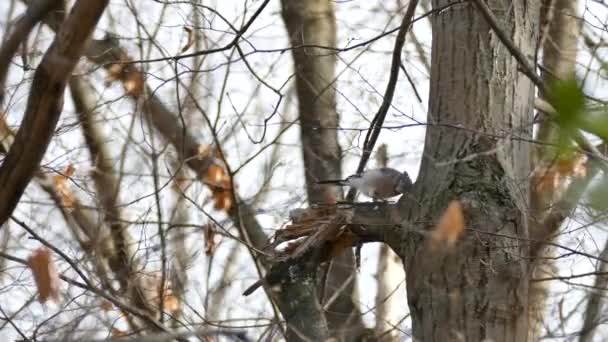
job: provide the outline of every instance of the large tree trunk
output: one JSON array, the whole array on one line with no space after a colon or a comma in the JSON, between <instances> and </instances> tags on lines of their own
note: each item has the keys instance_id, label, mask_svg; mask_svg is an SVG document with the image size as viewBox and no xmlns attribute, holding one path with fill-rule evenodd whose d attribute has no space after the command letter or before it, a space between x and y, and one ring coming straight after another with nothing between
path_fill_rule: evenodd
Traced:
<instances>
[{"instance_id":1,"label":"large tree trunk","mask_svg":"<svg viewBox=\"0 0 608 342\"><path fill-rule=\"evenodd\" d=\"M338 142L337 129L339 122L336 106L334 82L336 58L334 54L323 49L297 47L304 45L336 46L336 29L333 2L329 0L283 0L282 4L283 8L283 17L290 39L294 61L299 108L299 117L307 194L309 203L319 203L334 202L342 197L341 192L332 186L315 184L318 180L337 179L341 178L341 150ZM353 252L350 250L333 260L325 283L320 286L326 290L322 298L335 298L325 312L331 335L345 341L352 341L362 334L364 327L359 309L352 298L357 298L356 285L356 272Z\"/></svg>"},{"instance_id":2,"label":"large tree trunk","mask_svg":"<svg viewBox=\"0 0 608 342\"><path fill-rule=\"evenodd\" d=\"M530 171L529 144L525 141L531 137L534 91L532 83L517 70L519 66L472 3L463 3L442 11L432 19L433 37L429 113L429 123L420 173L413 198L405 195L400 203L409 216L406 225L424 224L427 229L432 228L451 200L459 199L463 206L467 230L453 248L434 248L421 242L421 236L404 233L398 252L405 262L408 299L412 317L414 337L421 341L480 341L488 338L494 341L525 341L528 333L527 310L529 265L528 256L527 178ZM522 0L493 0L486 3L500 20L499 24L525 56L533 56L538 28L539 2ZM445 6L449 0L433 0L433 8Z\"/></svg>"}]
</instances>

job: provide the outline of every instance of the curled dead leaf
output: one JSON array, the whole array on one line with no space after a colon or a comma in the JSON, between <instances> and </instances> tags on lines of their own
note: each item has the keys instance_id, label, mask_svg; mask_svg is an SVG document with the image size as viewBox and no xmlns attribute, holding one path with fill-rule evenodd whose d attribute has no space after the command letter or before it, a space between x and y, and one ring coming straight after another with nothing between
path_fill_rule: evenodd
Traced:
<instances>
[{"instance_id":1,"label":"curled dead leaf","mask_svg":"<svg viewBox=\"0 0 608 342\"><path fill-rule=\"evenodd\" d=\"M144 78L143 73L133 68L131 68L123 78L123 87L128 95L135 97L139 97L143 93L144 85Z\"/></svg>"},{"instance_id":2,"label":"curled dead leaf","mask_svg":"<svg viewBox=\"0 0 608 342\"><path fill-rule=\"evenodd\" d=\"M432 248L437 248L444 244L450 247L454 245L465 228L465 222L461 203L457 200L453 200L449 204L445 211L443 213L434 229L430 232L429 241Z\"/></svg>"},{"instance_id":3,"label":"curled dead leaf","mask_svg":"<svg viewBox=\"0 0 608 342\"><path fill-rule=\"evenodd\" d=\"M55 175L53 178L53 183L56 194L60 197L61 205L65 208L73 208L75 201L75 199L71 191L67 182L67 178L63 175Z\"/></svg>"},{"instance_id":4,"label":"curled dead leaf","mask_svg":"<svg viewBox=\"0 0 608 342\"><path fill-rule=\"evenodd\" d=\"M230 210L230 209L232 205L232 198L230 192L226 190L218 190L213 192L213 196L214 204L213 208L216 210L221 210L226 211Z\"/></svg>"},{"instance_id":5,"label":"curled dead leaf","mask_svg":"<svg viewBox=\"0 0 608 342\"><path fill-rule=\"evenodd\" d=\"M65 177L69 177L73 176L74 172L75 172L75 168L73 164L71 163L69 163L67 167L63 170L63 173Z\"/></svg>"},{"instance_id":6,"label":"curled dead leaf","mask_svg":"<svg viewBox=\"0 0 608 342\"><path fill-rule=\"evenodd\" d=\"M186 30L187 36L187 41L185 45L181 48L180 53L183 53L192 47L195 41L195 35L192 29L186 26L184 26L183 28L185 32Z\"/></svg>"},{"instance_id":7,"label":"curled dead leaf","mask_svg":"<svg viewBox=\"0 0 608 342\"><path fill-rule=\"evenodd\" d=\"M58 276L51 258L51 253L48 248L42 247L33 252L31 256L26 260L32 272L39 294L39 301L43 303L47 301L50 298L58 301Z\"/></svg>"},{"instance_id":8,"label":"curled dead leaf","mask_svg":"<svg viewBox=\"0 0 608 342\"><path fill-rule=\"evenodd\" d=\"M127 332L117 328L112 327L111 332L112 337L124 337L128 336L128 334Z\"/></svg>"},{"instance_id":9,"label":"curled dead leaf","mask_svg":"<svg viewBox=\"0 0 608 342\"><path fill-rule=\"evenodd\" d=\"M217 243L216 238L217 234L215 226L212 224L207 224L204 229L205 249L205 254L209 256L213 254L217 248Z\"/></svg>"},{"instance_id":10,"label":"curled dead leaf","mask_svg":"<svg viewBox=\"0 0 608 342\"><path fill-rule=\"evenodd\" d=\"M105 79L106 85L109 85L112 81L121 80L124 67L124 64L120 63L113 63L106 67L107 74Z\"/></svg>"},{"instance_id":11,"label":"curled dead leaf","mask_svg":"<svg viewBox=\"0 0 608 342\"><path fill-rule=\"evenodd\" d=\"M197 149L197 153L196 157L198 160L202 160L210 156L211 150L211 149L209 145L199 145Z\"/></svg>"},{"instance_id":12,"label":"curled dead leaf","mask_svg":"<svg viewBox=\"0 0 608 342\"><path fill-rule=\"evenodd\" d=\"M227 177L224 168L216 164L211 164L208 168L205 177L204 181L209 184L213 186L220 186L220 183L224 181Z\"/></svg>"},{"instance_id":13,"label":"curled dead leaf","mask_svg":"<svg viewBox=\"0 0 608 342\"><path fill-rule=\"evenodd\" d=\"M113 308L113 304L110 302L106 300L103 300L100 305L100 308L105 312L111 311Z\"/></svg>"},{"instance_id":14,"label":"curled dead leaf","mask_svg":"<svg viewBox=\"0 0 608 342\"><path fill-rule=\"evenodd\" d=\"M165 280L163 289L161 282L162 277L159 271L150 273L142 274L143 280L142 282L145 293L145 298L151 303L157 306L160 306L161 291L162 289L163 306L163 310L172 314L178 310L180 304L178 298L173 293L171 282L169 280Z\"/></svg>"}]
</instances>

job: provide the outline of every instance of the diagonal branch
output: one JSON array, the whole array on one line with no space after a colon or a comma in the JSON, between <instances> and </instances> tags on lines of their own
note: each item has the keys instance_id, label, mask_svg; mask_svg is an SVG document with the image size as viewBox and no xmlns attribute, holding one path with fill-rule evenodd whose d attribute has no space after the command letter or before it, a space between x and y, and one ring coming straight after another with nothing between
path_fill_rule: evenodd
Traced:
<instances>
[{"instance_id":1,"label":"diagonal branch","mask_svg":"<svg viewBox=\"0 0 608 342\"><path fill-rule=\"evenodd\" d=\"M85 42L95 27L109 0L82 0L77 2L49 48L43 58L35 73L23 121L12 146L0 169L0 225L6 222L17 205L25 189L38 167L49 144L63 107L63 94L67 80L83 52Z\"/></svg>"},{"instance_id":2,"label":"diagonal branch","mask_svg":"<svg viewBox=\"0 0 608 342\"><path fill-rule=\"evenodd\" d=\"M50 11L59 9L64 1L58 0L39 0L33 2L27 9L14 26L0 49L0 106L2 106L6 89L5 84L11 60L17 51L19 45L25 43L27 37L36 24L42 20Z\"/></svg>"}]
</instances>

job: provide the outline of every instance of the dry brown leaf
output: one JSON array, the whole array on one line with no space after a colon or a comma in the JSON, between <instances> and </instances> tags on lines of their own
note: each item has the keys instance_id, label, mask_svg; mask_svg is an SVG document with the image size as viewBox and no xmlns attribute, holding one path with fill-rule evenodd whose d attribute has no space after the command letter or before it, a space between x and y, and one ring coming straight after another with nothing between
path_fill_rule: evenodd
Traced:
<instances>
[{"instance_id":1,"label":"dry brown leaf","mask_svg":"<svg viewBox=\"0 0 608 342\"><path fill-rule=\"evenodd\" d=\"M432 247L438 247L441 245L445 244L449 247L454 245L458 239L460 235L464 230L465 226L464 216L462 210L462 206L459 200L452 200L447 208L443 213L437 224L430 234L430 242Z\"/></svg>"},{"instance_id":2,"label":"dry brown leaf","mask_svg":"<svg viewBox=\"0 0 608 342\"><path fill-rule=\"evenodd\" d=\"M128 333L122 330L113 327L111 330L111 333L112 337L124 337L128 336Z\"/></svg>"},{"instance_id":3,"label":"dry brown leaf","mask_svg":"<svg viewBox=\"0 0 608 342\"><path fill-rule=\"evenodd\" d=\"M192 29L186 26L184 26L183 28L185 32L186 30L187 36L187 41L185 45L181 48L180 53L183 53L189 49L194 44L195 40L195 34L194 34Z\"/></svg>"},{"instance_id":4,"label":"dry brown leaf","mask_svg":"<svg viewBox=\"0 0 608 342\"><path fill-rule=\"evenodd\" d=\"M331 249L331 257L335 257L339 256L347 250L351 248L356 244L359 239L356 235L349 231L344 231L332 242Z\"/></svg>"},{"instance_id":5,"label":"dry brown leaf","mask_svg":"<svg viewBox=\"0 0 608 342\"><path fill-rule=\"evenodd\" d=\"M209 256L213 254L217 248L217 244L216 237L217 233L213 224L207 224L204 229L205 249L205 253Z\"/></svg>"},{"instance_id":6,"label":"dry brown leaf","mask_svg":"<svg viewBox=\"0 0 608 342\"><path fill-rule=\"evenodd\" d=\"M74 174L75 170L75 168L72 163L69 163L67 167L63 170L63 175L66 177L70 177Z\"/></svg>"},{"instance_id":7,"label":"dry brown leaf","mask_svg":"<svg viewBox=\"0 0 608 342\"><path fill-rule=\"evenodd\" d=\"M168 312L173 314L177 312L179 309L179 300L174 296L170 290L165 291L170 293L165 293L164 298L163 304L164 310Z\"/></svg>"},{"instance_id":8,"label":"dry brown leaf","mask_svg":"<svg viewBox=\"0 0 608 342\"><path fill-rule=\"evenodd\" d=\"M567 159L560 159L551 167L564 176L575 176L584 177L586 174L586 156L579 154L577 154Z\"/></svg>"},{"instance_id":9,"label":"dry brown leaf","mask_svg":"<svg viewBox=\"0 0 608 342\"><path fill-rule=\"evenodd\" d=\"M214 186L219 186L220 183L225 180L226 176L226 174L223 167L220 166L216 164L211 164L208 168L205 177L204 181Z\"/></svg>"},{"instance_id":10,"label":"dry brown leaf","mask_svg":"<svg viewBox=\"0 0 608 342\"><path fill-rule=\"evenodd\" d=\"M144 78L143 73L133 68L131 68L128 73L124 76L123 81L123 87L128 95L138 97L143 93L144 85Z\"/></svg>"},{"instance_id":11,"label":"dry brown leaf","mask_svg":"<svg viewBox=\"0 0 608 342\"><path fill-rule=\"evenodd\" d=\"M199 145L197 149L197 153L196 157L198 160L202 160L210 156L211 150L211 149L209 145Z\"/></svg>"},{"instance_id":12,"label":"dry brown leaf","mask_svg":"<svg viewBox=\"0 0 608 342\"><path fill-rule=\"evenodd\" d=\"M61 203L64 208L72 208L75 202L75 198L71 192L68 184L67 179L73 175L75 170L74 166L70 163L62 172L61 174L54 175L52 179L55 190L57 194L60 198Z\"/></svg>"},{"instance_id":13,"label":"dry brown leaf","mask_svg":"<svg viewBox=\"0 0 608 342\"><path fill-rule=\"evenodd\" d=\"M178 298L173 294L171 282L167 279L165 282L164 290L161 286L162 275L158 272L154 272L150 273L142 273L141 276L145 299L154 305L158 306L160 305L161 289L163 290L163 309L165 312L174 313L178 310L180 304Z\"/></svg>"},{"instance_id":14,"label":"dry brown leaf","mask_svg":"<svg viewBox=\"0 0 608 342\"><path fill-rule=\"evenodd\" d=\"M558 187L561 182L562 178L562 174L554 168L538 167L534 172L532 176L532 180L534 188L537 192L546 193L552 193Z\"/></svg>"},{"instance_id":15,"label":"dry brown leaf","mask_svg":"<svg viewBox=\"0 0 608 342\"><path fill-rule=\"evenodd\" d=\"M213 208L216 210L221 210L226 211L230 210L230 209L232 205L232 200L231 196L229 192L224 190L219 190L221 191L215 191L213 194L214 204Z\"/></svg>"},{"instance_id":16,"label":"dry brown leaf","mask_svg":"<svg viewBox=\"0 0 608 342\"><path fill-rule=\"evenodd\" d=\"M106 68L107 73L105 81L107 86L108 85L114 81L122 79L123 70L125 65L126 64L119 63L115 63L110 65Z\"/></svg>"},{"instance_id":17,"label":"dry brown leaf","mask_svg":"<svg viewBox=\"0 0 608 342\"><path fill-rule=\"evenodd\" d=\"M65 208L73 208L75 201L74 197L70 190L65 177L61 175L57 175L53 177L54 185L56 192L60 199L61 205Z\"/></svg>"},{"instance_id":18,"label":"dry brown leaf","mask_svg":"<svg viewBox=\"0 0 608 342\"><path fill-rule=\"evenodd\" d=\"M32 271L39 295L39 301L43 303L50 298L58 301L58 276L51 258L51 252L45 247L41 247L35 251L27 260L29 266Z\"/></svg>"},{"instance_id":19,"label":"dry brown leaf","mask_svg":"<svg viewBox=\"0 0 608 342\"><path fill-rule=\"evenodd\" d=\"M106 300L103 300L100 305L100 308L105 312L111 311L113 308L113 304L110 302Z\"/></svg>"},{"instance_id":20,"label":"dry brown leaf","mask_svg":"<svg viewBox=\"0 0 608 342\"><path fill-rule=\"evenodd\" d=\"M545 165L538 166L534 171L532 177L534 188L537 191L552 193L561 186L565 178L573 176L578 177L582 177L586 176L586 165L587 157L581 154L576 154L567 158L561 158L547 166Z\"/></svg>"}]
</instances>

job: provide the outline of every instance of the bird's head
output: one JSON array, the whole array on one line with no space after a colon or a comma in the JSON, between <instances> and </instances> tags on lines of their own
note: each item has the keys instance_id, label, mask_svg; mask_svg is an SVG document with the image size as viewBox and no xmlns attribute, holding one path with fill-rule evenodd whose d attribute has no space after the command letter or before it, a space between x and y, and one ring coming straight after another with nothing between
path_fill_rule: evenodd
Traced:
<instances>
[{"instance_id":1,"label":"bird's head","mask_svg":"<svg viewBox=\"0 0 608 342\"><path fill-rule=\"evenodd\" d=\"M401 194L405 193L410 192L413 186L413 184L407 172L405 171L404 171L399 179L396 187L396 191Z\"/></svg>"}]
</instances>

